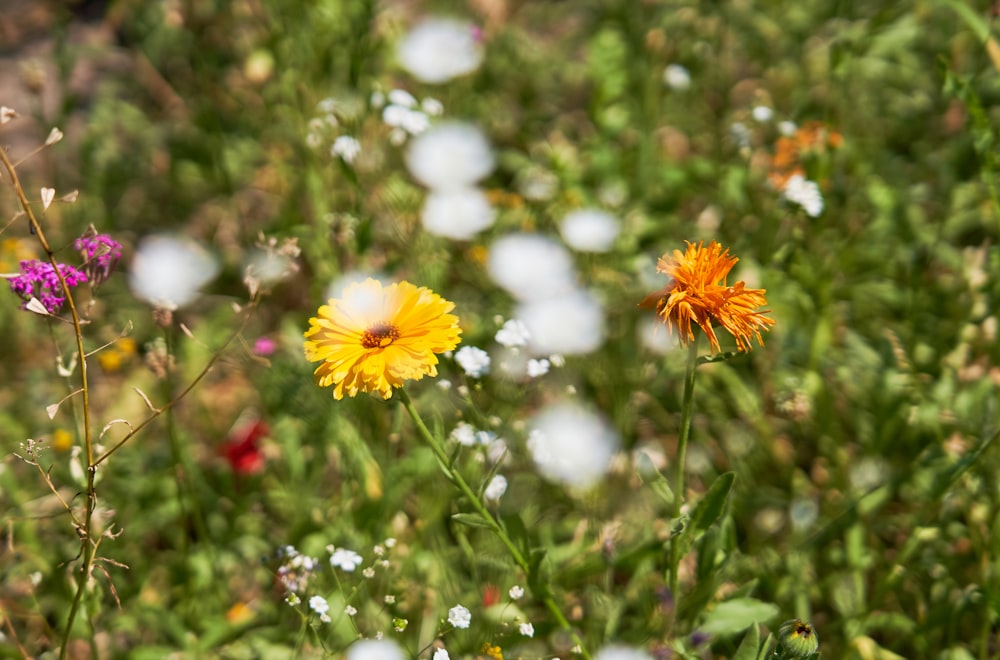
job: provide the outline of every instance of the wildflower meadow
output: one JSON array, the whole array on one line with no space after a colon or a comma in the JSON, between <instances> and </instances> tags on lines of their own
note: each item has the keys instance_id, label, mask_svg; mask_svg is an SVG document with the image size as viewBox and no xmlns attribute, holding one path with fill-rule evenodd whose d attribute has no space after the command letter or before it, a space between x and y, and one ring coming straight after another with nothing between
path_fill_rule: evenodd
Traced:
<instances>
[{"instance_id":1,"label":"wildflower meadow","mask_svg":"<svg viewBox=\"0 0 1000 660\"><path fill-rule=\"evenodd\" d=\"M0 276L0 508L0 658L156 658L409 660L912 659L1000 659L1000 27L1000 6L990 0L834 1L575 0L571 1L223 0L4 1L0 5Z\"/></svg>"}]
</instances>

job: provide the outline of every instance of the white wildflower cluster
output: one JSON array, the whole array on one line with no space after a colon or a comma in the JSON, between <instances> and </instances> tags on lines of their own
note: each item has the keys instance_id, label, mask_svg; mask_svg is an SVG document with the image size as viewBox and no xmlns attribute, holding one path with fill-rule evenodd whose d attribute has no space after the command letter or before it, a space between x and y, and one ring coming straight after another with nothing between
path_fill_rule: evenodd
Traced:
<instances>
[{"instance_id":1,"label":"white wildflower cluster","mask_svg":"<svg viewBox=\"0 0 1000 660\"><path fill-rule=\"evenodd\" d=\"M459 422L452 431L449 437L462 446L471 447L478 445L487 446L496 439L496 434L489 431L479 430L473 425L466 422Z\"/></svg>"},{"instance_id":2,"label":"white wildflower cluster","mask_svg":"<svg viewBox=\"0 0 1000 660\"><path fill-rule=\"evenodd\" d=\"M604 312L602 306L590 292L578 287L576 273L568 250L555 240L538 234L510 234L495 241L490 248L487 266L490 275L497 284L506 290L519 302L515 316L524 327L528 352L535 358L556 354L565 355L589 353L598 348L604 341ZM501 344L514 339L513 333L505 333L504 340L497 338ZM532 365L535 374L544 369L544 365L540 363Z\"/></svg>"},{"instance_id":3,"label":"white wildflower cluster","mask_svg":"<svg viewBox=\"0 0 1000 660\"><path fill-rule=\"evenodd\" d=\"M471 621L471 612L465 607L461 605L457 605L449 610L448 617L448 622L457 629L466 629L470 627Z\"/></svg>"},{"instance_id":4,"label":"white wildflower cluster","mask_svg":"<svg viewBox=\"0 0 1000 660\"><path fill-rule=\"evenodd\" d=\"M321 596L314 596L309 599L309 608L320 616L320 620L326 623L330 623L331 619L328 613L329 609L329 605L325 598Z\"/></svg>"},{"instance_id":5,"label":"white wildflower cluster","mask_svg":"<svg viewBox=\"0 0 1000 660\"><path fill-rule=\"evenodd\" d=\"M332 157L339 158L348 165L353 164L361 153L362 146L358 138L345 131L345 124L351 124L357 111L353 104L339 100L333 97L326 97L317 104L316 114L307 124L306 144L313 149L327 148Z\"/></svg>"},{"instance_id":6,"label":"white wildflower cluster","mask_svg":"<svg viewBox=\"0 0 1000 660\"><path fill-rule=\"evenodd\" d=\"M455 240L468 240L494 224L496 212L478 184L493 171L495 164L493 152L485 136L479 128L471 124L452 122L437 125L412 141L406 156L406 163L412 177L429 189L421 214L423 227L431 233Z\"/></svg>"},{"instance_id":7,"label":"white wildflower cluster","mask_svg":"<svg viewBox=\"0 0 1000 660\"><path fill-rule=\"evenodd\" d=\"M786 200L798 205L811 217L817 217L823 213L824 201L818 184L805 178L799 174L793 174L787 181L782 192Z\"/></svg>"},{"instance_id":8,"label":"white wildflower cluster","mask_svg":"<svg viewBox=\"0 0 1000 660\"><path fill-rule=\"evenodd\" d=\"M480 378L488 374L491 361L489 354L484 350L470 345L461 347L455 354L455 360L467 375L472 378Z\"/></svg>"},{"instance_id":9,"label":"white wildflower cluster","mask_svg":"<svg viewBox=\"0 0 1000 660\"><path fill-rule=\"evenodd\" d=\"M403 68L420 81L433 84L440 84L475 71L480 65L483 59L480 30L473 24L456 19L432 17L425 19L410 30L401 41L397 50L397 56Z\"/></svg>"},{"instance_id":10,"label":"white wildflower cluster","mask_svg":"<svg viewBox=\"0 0 1000 660\"><path fill-rule=\"evenodd\" d=\"M279 549L277 555L283 561L277 570L277 575L279 582L289 594L287 601L290 605L294 605L301 601L298 597L292 598L306 589L309 581L319 565L318 559L302 554L293 546L288 545Z\"/></svg>"},{"instance_id":11,"label":"white wildflower cluster","mask_svg":"<svg viewBox=\"0 0 1000 660\"><path fill-rule=\"evenodd\" d=\"M619 445L618 435L603 417L574 403L560 402L546 407L530 421L527 445L540 472L548 478L570 486L586 487L594 483L608 471L613 456Z\"/></svg>"},{"instance_id":12,"label":"white wildflower cluster","mask_svg":"<svg viewBox=\"0 0 1000 660\"><path fill-rule=\"evenodd\" d=\"M444 109L440 101L432 97L426 97L419 101L411 94L405 90L397 88L390 90L387 95L378 90L372 94L370 101L372 108L381 111L382 120L390 129L389 140L394 145L399 146L405 143L409 138L423 134L431 127L431 118L443 115Z\"/></svg>"}]
</instances>

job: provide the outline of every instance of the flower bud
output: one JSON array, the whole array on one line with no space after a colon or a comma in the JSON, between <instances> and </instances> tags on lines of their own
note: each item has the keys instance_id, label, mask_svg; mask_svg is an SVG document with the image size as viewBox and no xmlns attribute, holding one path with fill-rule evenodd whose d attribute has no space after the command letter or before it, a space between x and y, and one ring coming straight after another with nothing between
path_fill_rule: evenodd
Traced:
<instances>
[{"instance_id":1,"label":"flower bud","mask_svg":"<svg viewBox=\"0 0 1000 660\"><path fill-rule=\"evenodd\" d=\"M778 657L785 658L809 658L817 652L819 644L817 633L810 624L799 619L793 619L782 624L779 630L779 648Z\"/></svg>"}]
</instances>

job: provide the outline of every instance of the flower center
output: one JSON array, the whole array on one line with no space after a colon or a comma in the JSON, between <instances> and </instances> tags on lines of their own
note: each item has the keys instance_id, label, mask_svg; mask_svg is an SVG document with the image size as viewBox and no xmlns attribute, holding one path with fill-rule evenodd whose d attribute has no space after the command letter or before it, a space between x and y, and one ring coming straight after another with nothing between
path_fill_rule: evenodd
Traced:
<instances>
[{"instance_id":1,"label":"flower center","mask_svg":"<svg viewBox=\"0 0 1000 660\"><path fill-rule=\"evenodd\" d=\"M383 348L389 345L400 336L399 330L393 325L389 323L381 322L373 325L364 331L362 338L362 346L367 349L379 348Z\"/></svg>"}]
</instances>

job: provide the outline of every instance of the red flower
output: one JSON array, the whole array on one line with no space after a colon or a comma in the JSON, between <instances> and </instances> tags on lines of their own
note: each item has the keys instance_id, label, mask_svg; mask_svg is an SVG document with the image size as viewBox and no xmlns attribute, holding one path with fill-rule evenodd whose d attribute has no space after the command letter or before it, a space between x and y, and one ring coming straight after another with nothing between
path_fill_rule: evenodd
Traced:
<instances>
[{"instance_id":1,"label":"red flower","mask_svg":"<svg viewBox=\"0 0 1000 660\"><path fill-rule=\"evenodd\" d=\"M231 431L226 441L220 448L220 454L226 458L235 473L242 475L250 475L259 473L263 470L265 461L264 455L260 450L259 443L261 439L269 435L269 429L266 423L260 420L253 420L245 423L238 423Z\"/></svg>"}]
</instances>

